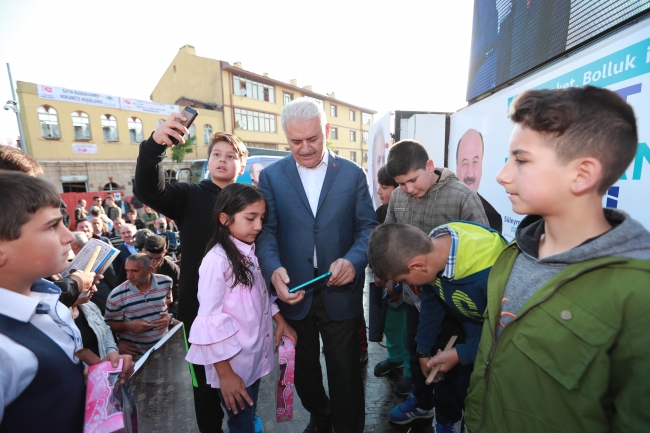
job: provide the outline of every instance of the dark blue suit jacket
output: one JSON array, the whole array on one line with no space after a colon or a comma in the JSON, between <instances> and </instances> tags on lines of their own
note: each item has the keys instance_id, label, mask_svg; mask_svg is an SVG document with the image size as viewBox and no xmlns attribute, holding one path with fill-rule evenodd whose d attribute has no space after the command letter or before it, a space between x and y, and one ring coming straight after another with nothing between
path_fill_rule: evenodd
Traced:
<instances>
[{"instance_id":1,"label":"dark blue suit jacket","mask_svg":"<svg viewBox=\"0 0 650 433\"><path fill-rule=\"evenodd\" d=\"M126 260L132 253L127 249L126 244L122 244L118 249L120 252L118 256L114 259L113 264L116 274L119 277L120 274L125 265ZM124 281L120 281L120 283L122 282Z\"/></svg>"},{"instance_id":2,"label":"dark blue suit jacket","mask_svg":"<svg viewBox=\"0 0 650 433\"><path fill-rule=\"evenodd\" d=\"M333 320L338 321L354 318L362 313L362 298L367 261L366 252L370 233L378 223L371 201L366 174L361 167L330 152L327 170L320 195L316 216L314 217L298 172L294 156L290 155L266 168L261 172L259 185L268 200L267 220L256 241L257 249L256 253L266 282L269 287L272 273L279 267L286 268L291 281L289 288L313 279L313 258L315 245L320 273L327 272L334 261L340 258L348 259L354 267L356 273L354 282L344 286L323 287L322 293L327 314ZM284 316L294 320L304 319L311 307L313 290L307 290L303 301L295 305L289 305L279 300L277 302Z\"/></svg>"}]
</instances>

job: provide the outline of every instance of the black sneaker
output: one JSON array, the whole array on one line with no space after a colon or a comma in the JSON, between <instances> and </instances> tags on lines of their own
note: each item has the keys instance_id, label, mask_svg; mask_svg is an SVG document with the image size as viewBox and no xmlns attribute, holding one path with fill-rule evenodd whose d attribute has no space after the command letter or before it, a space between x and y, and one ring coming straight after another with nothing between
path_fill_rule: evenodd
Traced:
<instances>
[{"instance_id":1,"label":"black sneaker","mask_svg":"<svg viewBox=\"0 0 650 433\"><path fill-rule=\"evenodd\" d=\"M374 374L378 376L386 375L391 371L398 368L403 368L403 363L396 363L387 359L380 362L375 366L374 370Z\"/></svg>"},{"instance_id":2,"label":"black sneaker","mask_svg":"<svg viewBox=\"0 0 650 433\"><path fill-rule=\"evenodd\" d=\"M399 395L408 395L413 388L412 385L412 381L411 377L406 377L406 376L402 378L402 379L394 388L394 392Z\"/></svg>"}]
</instances>

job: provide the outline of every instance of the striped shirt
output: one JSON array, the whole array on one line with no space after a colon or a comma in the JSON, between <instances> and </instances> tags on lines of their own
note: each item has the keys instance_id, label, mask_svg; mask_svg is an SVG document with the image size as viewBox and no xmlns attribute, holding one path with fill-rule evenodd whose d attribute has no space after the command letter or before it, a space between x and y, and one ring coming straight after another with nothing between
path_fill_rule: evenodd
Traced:
<instances>
[{"instance_id":1,"label":"striped shirt","mask_svg":"<svg viewBox=\"0 0 650 433\"><path fill-rule=\"evenodd\" d=\"M449 279L453 279L455 275L456 259L458 247L458 235L450 226L444 225L433 230L430 234L430 238L436 238L445 235L450 235L452 240L451 244L450 251L447 261L446 266L441 276Z\"/></svg>"},{"instance_id":2,"label":"striped shirt","mask_svg":"<svg viewBox=\"0 0 650 433\"><path fill-rule=\"evenodd\" d=\"M153 274L150 289L144 292L126 281L112 290L107 300L105 312L105 319L107 323L129 321L141 319L149 321L161 318L160 312L167 312L167 307L165 301L168 293L171 289L173 283L171 278L165 275ZM138 334L128 331L122 332L117 334L120 340L132 343L142 355L167 333L167 329L159 330L154 329Z\"/></svg>"}]
</instances>

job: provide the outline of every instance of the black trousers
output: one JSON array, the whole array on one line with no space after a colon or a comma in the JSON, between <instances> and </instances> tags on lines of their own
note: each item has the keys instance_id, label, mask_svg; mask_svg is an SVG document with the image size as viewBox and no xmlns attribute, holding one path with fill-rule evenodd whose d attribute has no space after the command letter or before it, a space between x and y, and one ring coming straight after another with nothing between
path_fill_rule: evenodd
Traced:
<instances>
[{"instance_id":1,"label":"black trousers","mask_svg":"<svg viewBox=\"0 0 650 433\"><path fill-rule=\"evenodd\" d=\"M198 387L193 387L193 393L195 410L197 423L200 433L223 433L222 424L224 417L218 390L207 384L205 372L205 366L202 365L192 364ZM185 317L181 319L184 323L186 332L186 339L189 335L189 331L196 315L189 320ZM208 368L214 368L212 365Z\"/></svg>"},{"instance_id":2,"label":"black trousers","mask_svg":"<svg viewBox=\"0 0 650 433\"><path fill-rule=\"evenodd\" d=\"M312 420L318 424L323 424L332 420L336 433L362 433L365 425L365 402L359 355L358 318L340 321L334 321L329 318L326 312L320 288L315 287L310 311L304 319L298 321L285 319L298 333L298 342L296 350L296 361L295 382L296 390L304 407L310 412ZM329 388L329 399L325 392L320 362L320 349L319 334L323 342Z\"/></svg>"},{"instance_id":3,"label":"black trousers","mask_svg":"<svg viewBox=\"0 0 650 433\"><path fill-rule=\"evenodd\" d=\"M419 312L416 307L406 304L407 328L410 357L411 372L414 390L414 394L418 400L417 408L429 410L435 408L436 421L441 424L455 423L461 420L465 396L467 395L467 389L464 385L468 380L471 370L471 366L467 367L459 364L446 374L444 380L429 385L425 383L426 379L421 370L419 357L417 355L417 344L415 340L419 323ZM441 331L435 346L431 349L433 355L439 349L443 350L452 334L458 336L457 343L463 343L465 339L464 331L458 321L446 316L441 326ZM427 424L431 425L432 419L426 419Z\"/></svg>"}]
</instances>

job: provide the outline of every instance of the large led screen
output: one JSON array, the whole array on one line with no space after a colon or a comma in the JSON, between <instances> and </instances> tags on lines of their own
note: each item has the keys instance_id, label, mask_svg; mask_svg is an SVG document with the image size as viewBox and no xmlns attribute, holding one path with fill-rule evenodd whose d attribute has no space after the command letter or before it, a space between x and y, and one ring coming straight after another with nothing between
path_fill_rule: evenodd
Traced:
<instances>
[{"instance_id":1,"label":"large led screen","mask_svg":"<svg viewBox=\"0 0 650 433\"><path fill-rule=\"evenodd\" d=\"M650 9L650 0L474 0L474 7L472 43L467 93L467 100L471 101L485 93L523 74L625 21Z\"/></svg>"}]
</instances>

